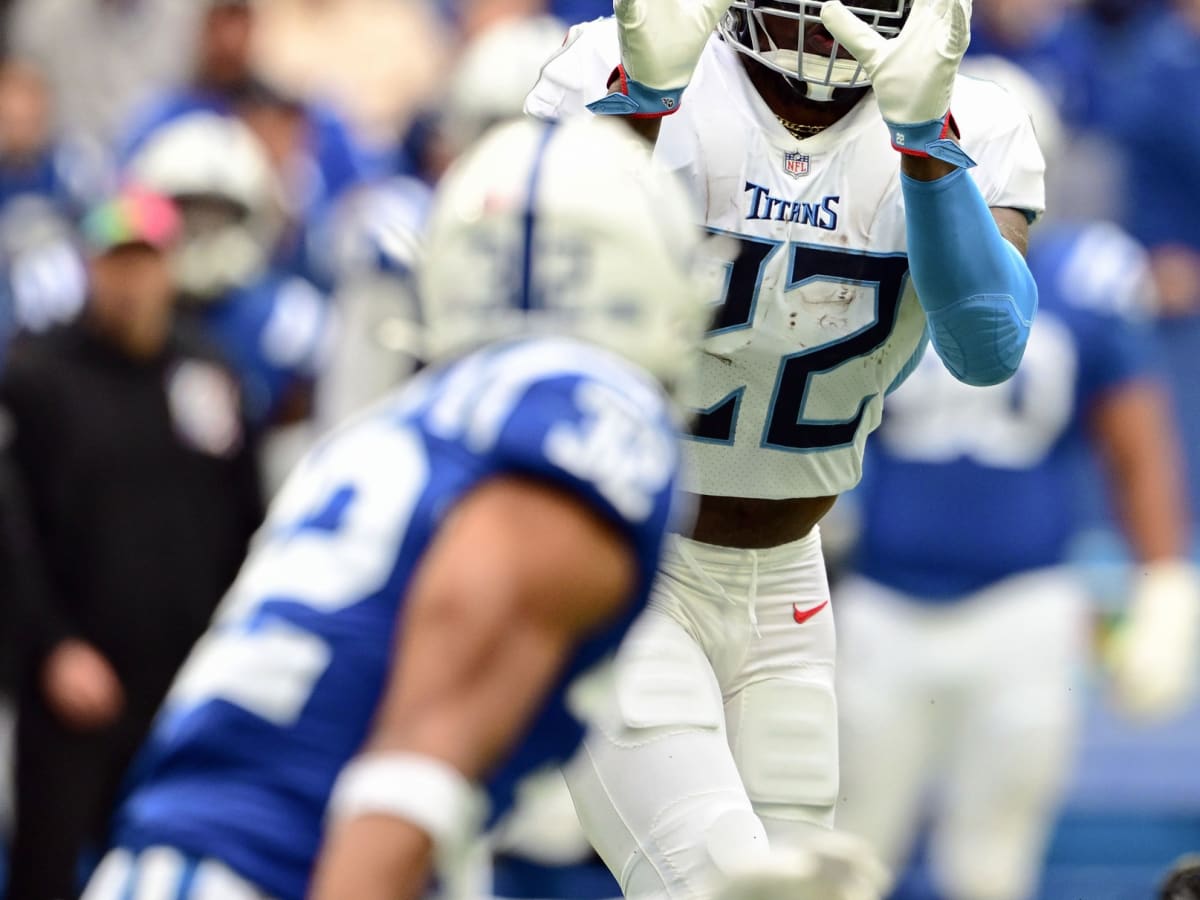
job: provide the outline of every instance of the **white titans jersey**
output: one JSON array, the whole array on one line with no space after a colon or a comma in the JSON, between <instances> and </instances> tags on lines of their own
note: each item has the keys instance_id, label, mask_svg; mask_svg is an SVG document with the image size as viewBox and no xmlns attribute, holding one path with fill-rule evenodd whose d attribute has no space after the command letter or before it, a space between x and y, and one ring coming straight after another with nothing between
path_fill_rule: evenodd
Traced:
<instances>
[{"instance_id":1,"label":"white titans jersey","mask_svg":"<svg viewBox=\"0 0 1200 900\"><path fill-rule=\"evenodd\" d=\"M902 381L925 348L926 319L909 279L899 159L873 98L866 97L840 121L816 136L798 141L782 126L749 82L738 54L714 34L705 49L679 112L665 119L655 154L687 181L711 231L730 235L739 244L735 262L728 264L724 290L689 403L700 412L689 447L692 491L712 495L775 499L839 494L858 483L866 436L879 425L884 395ZM998 85L960 77L952 104L965 150L980 164L971 171L989 206L1015 208L1037 215L1044 207L1043 163L1028 114ZM573 27L562 50L548 62L526 102L526 112L544 118L570 117L606 93L606 82L619 57L615 20L605 19Z\"/></svg>"}]
</instances>

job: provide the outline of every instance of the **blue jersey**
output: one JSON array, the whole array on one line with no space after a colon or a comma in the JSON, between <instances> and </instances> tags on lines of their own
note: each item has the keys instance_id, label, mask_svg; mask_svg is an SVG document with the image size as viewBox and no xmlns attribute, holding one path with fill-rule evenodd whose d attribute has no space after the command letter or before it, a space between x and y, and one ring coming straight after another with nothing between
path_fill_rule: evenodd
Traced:
<instances>
[{"instance_id":1,"label":"blue jersey","mask_svg":"<svg viewBox=\"0 0 1200 900\"><path fill-rule=\"evenodd\" d=\"M274 424L295 388L312 384L322 363L327 342L330 320L327 299L305 279L270 274L245 287L238 288L222 299L198 307L199 324L238 377L244 391L247 416L253 426L259 428Z\"/></svg>"},{"instance_id":2,"label":"blue jersey","mask_svg":"<svg viewBox=\"0 0 1200 900\"><path fill-rule=\"evenodd\" d=\"M890 397L879 433L869 447L859 492L863 527L855 558L856 571L907 594L933 601L955 599L1013 574L1061 562L1078 524L1078 471L1085 458L1089 410L1106 391L1149 374L1148 335L1126 309L1144 284L1145 263L1139 247L1111 225L1041 230L1028 257L1040 289L1040 306L1021 368L1008 383L975 389L956 382L930 353L906 383Z\"/></svg>"},{"instance_id":3,"label":"blue jersey","mask_svg":"<svg viewBox=\"0 0 1200 900\"><path fill-rule=\"evenodd\" d=\"M646 600L670 517L680 455L668 402L656 384L605 352L568 340L535 340L484 350L442 370L426 373L315 448L286 483L217 617L178 677L139 761L116 821L116 843L133 851L158 844L221 861L266 892L283 899L303 897L321 834L325 802L337 774L363 741L386 679L399 615L409 580L442 521L464 495L489 478L512 472L544 480L573 493L623 534L640 564L636 594L623 618L583 644L541 707L524 739L487 783L496 816L508 808L515 781L535 768L564 761L577 745L583 730L567 710L567 687L611 652Z\"/></svg>"}]
</instances>

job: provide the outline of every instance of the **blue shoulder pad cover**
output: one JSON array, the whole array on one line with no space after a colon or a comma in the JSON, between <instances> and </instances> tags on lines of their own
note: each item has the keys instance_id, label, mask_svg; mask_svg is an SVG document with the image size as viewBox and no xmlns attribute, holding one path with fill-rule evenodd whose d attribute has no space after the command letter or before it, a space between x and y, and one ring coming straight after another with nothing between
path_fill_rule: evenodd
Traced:
<instances>
[{"instance_id":1,"label":"blue shoulder pad cover","mask_svg":"<svg viewBox=\"0 0 1200 900\"><path fill-rule=\"evenodd\" d=\"M1001 383L1015 372L1022 357L1037 306L1037 287L1023 257L1002 235L982 195L968 173L961 168L931 183L901 175L906 214L909 262L914 284L927 317L931 341L947 368L959 381L980 386Z\"/></svg>"}]
</instances>

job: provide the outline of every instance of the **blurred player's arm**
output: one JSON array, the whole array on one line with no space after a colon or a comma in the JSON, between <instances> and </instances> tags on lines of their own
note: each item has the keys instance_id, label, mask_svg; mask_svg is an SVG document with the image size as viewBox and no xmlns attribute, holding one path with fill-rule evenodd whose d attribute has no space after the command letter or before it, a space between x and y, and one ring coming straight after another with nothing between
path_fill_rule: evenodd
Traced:
<instances>
[{"instance_id":1,"label":"blurred player's arm","mask_svg":"<svg viewBox=\"0 0 1200 900\"><path fill-rule=\"evenodd\" d=\"M1117 700L1131 714L1150 717L1176 713L1189 699L1193 685L1196 653L1200 646L1200 586L1194 566L1186 561L1189 532L1181 449L1164 388L1146 378L1130 381L1107 392L1095 405L1090 424L1110 474L1110 486L1125 535L1137 557L1127 622L1110 649Z\"/></svg>"},{"instance_id":2,"label":"blurred player's arm","mask_svg":"<svg viewBox=\"0 0 1200 900\"><path fill-rule=\"evenodd\" d=\"M931 342L949 371L960 381L975 385L992 385L1010 378L1022 359L1037 302L1037 289L1021 251L1026 227L1015 220L1024 214L1008 210L990 211L981 191L966 171L976 163L958 144L950 107L959 65L970 39L970 0L917 0L899 36L888 41L838 2L824 3L820 12L823 25L860 62L871 78L873 93L896 150L902 154L901 177L911 275L928 320Z\"/></svg>"},{"instance_id":3,"label":"blurred player's arm","mask_svg":"<svg viewBox=\"0 0 1200 900\"><path fill-rule=\"evenodd\" d=\"M1123 529L1137 559L1144 564L1177 559L1185 554L1188 541L1188 518L1185 501L1187 494L1182 473L1182 454L1165 391L1160 385L1147 378L1135 380L1108 391L1093 407L1090 424L1110 475L1111 488Z\"/></svg>"},{"instance_id":4,"label":"blurred player's arm","mask_svg":"<svg viewBox=\"0 0 1200 900\"><path fill-rule=\"evenodd\" d=\"M477 784L514 745L579 640L618 613L629 599L636 575L636 558L625 540L575 498L537 482L508 478L489 482L466 498L449 518L420 566L405 604L391 674L371 732L361 754L345 768L331 799L330 828L318 865L312 895L319 900L396 900L420 897L435 866L444 873L471 841L485 813Z\"/></svg>"}]
</instances>

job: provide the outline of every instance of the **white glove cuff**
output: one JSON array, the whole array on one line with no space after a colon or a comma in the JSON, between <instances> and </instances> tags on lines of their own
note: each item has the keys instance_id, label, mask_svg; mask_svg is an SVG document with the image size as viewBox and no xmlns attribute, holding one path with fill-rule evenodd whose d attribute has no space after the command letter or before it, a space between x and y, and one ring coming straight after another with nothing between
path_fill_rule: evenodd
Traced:
<instances>
[{"instance_id":1,"label":"white glove cuff","mask_svg":"<svg viewBox=\"0 0 1200 900\"><path fill-rule=\"evenodd\" d=\"M424 830L434 842L438 871L443 873L466 854L477 837L487 814L488 802L485 793L449 764L433 757L407 753L359 755L342 769L331 792L326 814L330 823L367 815L382 815L406 820Z\"/></svg>"}]
</instances>

